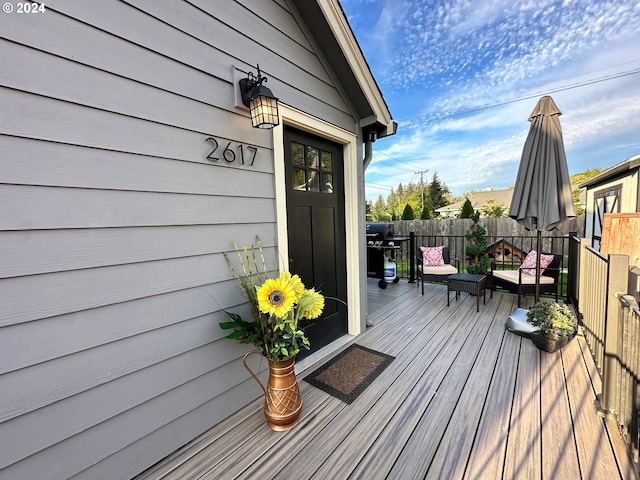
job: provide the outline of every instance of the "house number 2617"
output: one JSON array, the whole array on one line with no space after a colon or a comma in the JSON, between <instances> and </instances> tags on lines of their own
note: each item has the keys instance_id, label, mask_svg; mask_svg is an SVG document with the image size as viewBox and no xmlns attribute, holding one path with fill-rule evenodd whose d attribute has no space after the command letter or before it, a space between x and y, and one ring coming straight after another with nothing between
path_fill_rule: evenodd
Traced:
<instances>
[{"instance_id":1,"label":"house number 2617","mask_svg":"<svg viewBox=\"0 0 640 480\"><path fill-rule=\"evenodd\" d=\"M222 147L215 138L210 137L205 140L212 144L213 148L207 156L207 159L216 160L224 159L227 163L232 163L239 159L240 164L245 165L245 150L247 150L247 162L249 166L253 166L257 152L257 147L240 144L235 144L232 148L232 142L228 142L226 146ZM235 155L237 150L240 155Z\"/></svg>"}]
</instances>

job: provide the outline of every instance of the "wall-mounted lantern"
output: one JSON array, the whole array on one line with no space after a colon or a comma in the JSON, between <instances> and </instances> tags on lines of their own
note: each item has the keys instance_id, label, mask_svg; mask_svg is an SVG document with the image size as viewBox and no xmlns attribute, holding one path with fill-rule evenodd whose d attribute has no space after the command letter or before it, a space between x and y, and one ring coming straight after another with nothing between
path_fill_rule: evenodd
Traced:
<instances>
[{"instance_id":1,"label":"wall-mounted lantern","mask_svg":"<svg viewBox=\"0 0 640 480\"><path fill-rule=\"evenodd\" d=\"M239 84L243 102L250 110L251 121L254 128L273 128L279 124L278 104L278 100L273 94L270 89L262 84L268 80L262 75L258 64L257 69L257 76L249 71L248 78L240 79Z\"/></svg>"}]
</instances>

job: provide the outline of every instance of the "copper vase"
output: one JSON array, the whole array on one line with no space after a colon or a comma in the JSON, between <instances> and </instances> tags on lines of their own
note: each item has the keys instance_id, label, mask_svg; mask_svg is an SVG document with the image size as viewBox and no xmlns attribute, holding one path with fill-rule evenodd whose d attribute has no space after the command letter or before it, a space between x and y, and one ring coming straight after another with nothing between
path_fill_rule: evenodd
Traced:
<instances>
[{"instance_id":1,"label":"copper vase","mask_svg":"<svg viewBox=\"0 0 640 480\"><path fill-rule=\"evenodd\" d=\"M279 362L269 361L269 375L267 387L263 385L255 374L249 367L246 362L247 357L252 354L263 354L257 350L244 354L243 363L245 367L261 387L265 394L264 411L268 426L272 429L278 431L286 431L297 425L302 408L302 401L294 370L295 357Z\"/></svg>"}]
</instances>

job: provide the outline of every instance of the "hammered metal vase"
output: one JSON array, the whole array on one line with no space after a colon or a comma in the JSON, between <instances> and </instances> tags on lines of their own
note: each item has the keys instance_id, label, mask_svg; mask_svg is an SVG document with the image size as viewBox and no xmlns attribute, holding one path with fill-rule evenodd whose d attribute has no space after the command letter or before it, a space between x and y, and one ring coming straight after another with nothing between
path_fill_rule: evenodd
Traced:
<instances>
[{"instance_id":1,"label":"hammered metal vase","mask_svg":"<svg viewBox=\"0 0 640 480\"><path fill-rule=\"evenodd\" d=\"M266 388L247 364L246 360L249 355L254 354L262 355L260 351L254 350L244 355L243 364L265 393L264 412L268 426L275 431L286 431L297 425L302 408L302 400L294 370L295 357L279 362L269 361L269 376Z\"/></svg>"}]
</instances>

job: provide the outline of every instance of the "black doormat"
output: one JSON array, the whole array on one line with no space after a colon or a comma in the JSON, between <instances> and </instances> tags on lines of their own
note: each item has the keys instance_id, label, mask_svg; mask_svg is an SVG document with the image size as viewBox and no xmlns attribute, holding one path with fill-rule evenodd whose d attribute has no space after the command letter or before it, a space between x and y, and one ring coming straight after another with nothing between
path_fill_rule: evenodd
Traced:
<instances>
[{"instance_id":1,"label":"black doormat","mask_svg":"<svg viewBox=\"0 0 640 480\"><path fill-rule=\"evenodd\" d=\"M338 398L348 404L352 403L381 372L393 361L394 357L354 344L304 378L310 384Z\"/></svg>"}]
</instances>

